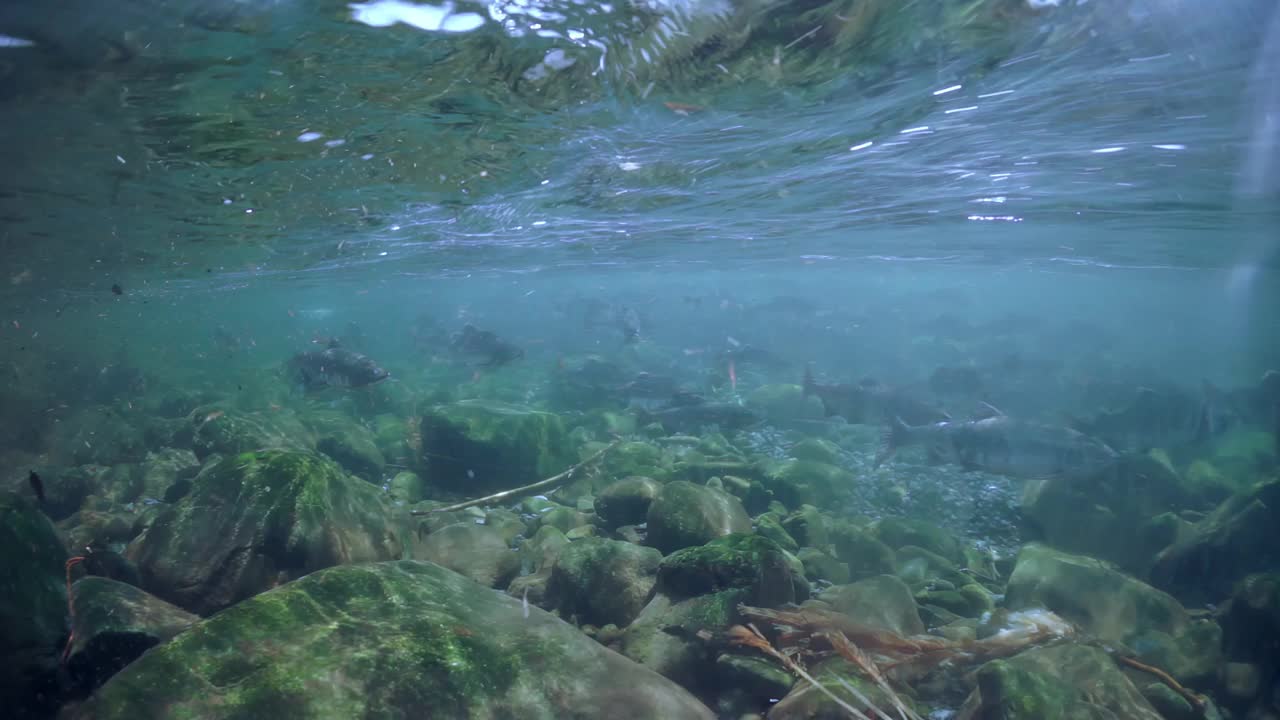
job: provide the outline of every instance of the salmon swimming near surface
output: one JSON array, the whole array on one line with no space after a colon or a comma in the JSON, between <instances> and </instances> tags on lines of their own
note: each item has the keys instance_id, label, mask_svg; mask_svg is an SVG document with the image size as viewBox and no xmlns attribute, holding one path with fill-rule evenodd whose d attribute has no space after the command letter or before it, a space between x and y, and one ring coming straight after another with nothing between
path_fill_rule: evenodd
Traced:
<instances>
[{"instance_id":1,"label":"salmon swimming near surface","mask_svg":"<svg viewBox=\"0 0 1280 720\"><path fill-rule=\"evenodd\" d=\"M943 461L958 465L967 470L977 470L1024 479L1044 479L1058 477L1083 477L1092 475L1112 467L1119 457L1118 453L1101 441L1067 427L1013 419L988 406L991 415L968 421L945 421L913 427L897 417L885 432L883 446L874 464L877 468L903 446L921 445Z\"/></svg>"}]
</instances>

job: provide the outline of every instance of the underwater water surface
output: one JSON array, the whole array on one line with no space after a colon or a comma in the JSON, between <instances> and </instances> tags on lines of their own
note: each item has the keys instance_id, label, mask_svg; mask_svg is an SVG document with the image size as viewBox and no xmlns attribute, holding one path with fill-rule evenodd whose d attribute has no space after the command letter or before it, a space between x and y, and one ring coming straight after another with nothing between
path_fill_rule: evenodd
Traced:
<instances>
[{"instance_id":1,"label":"underwater water surface","mask_svg":"<svg viewBox=\"0 0 1280 720\"><path fill-rule=\"evenodd\" d=\"M690 0L419 3L395 0L123 0L115 4L13 0L0 7L1 251L0 300L1 701L19 717L837 718L1280 718L1280 149L1280 13L1272 2L1180 0Z\"/></svg>"}]
</instances>

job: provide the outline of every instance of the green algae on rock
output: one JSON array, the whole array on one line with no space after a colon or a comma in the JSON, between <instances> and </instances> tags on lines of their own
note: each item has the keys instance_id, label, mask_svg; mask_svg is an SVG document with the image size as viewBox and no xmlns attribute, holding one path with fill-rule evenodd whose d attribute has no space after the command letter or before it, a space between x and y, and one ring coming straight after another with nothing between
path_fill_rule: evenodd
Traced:
<instances>
[{"instance_id":1,"label":"green algae on rock","mask_svg":"<svg viewBox=\"0 0 1280 720\"><path fill-rule=\"evenodd\" d=\"M89 576L75 582L71 590L71 605L73 609L72 640L67 661L67 670L74 683L86 692L95 688L151 647L168 640L193 625L199 618L125 583L102 577Z\"/></svg>"},{"instance_id":2,"label":"green algae on rock","mask_svg":"<svg viewBox=\"0 0 1280 720\"><path fill-rule=\"evenodd\" d=\"M547 602L565 617L576 616L579 622L597 625L614 624L623 628L634 619L651 599L662 555L657 550L620 541L597 538L587 538L570 543L561 550L551 571L546 591Z\"/></svg>"},{"instance_id":3,"label":"green algae on rock","mask_svg":"<svg viewBox=\"0 0 1280 720\"><path fill-rule=\"evenodd\" d=\"M852 663L838 656L828 658L816 663L809 674L826 689L854 707L865 707L861 700L844 688L841 683L847 683L878 707L888 710L894 705L883 691L867 678L863 672ZM850 717L848 713L826 694L808 682L797 682L792 685L790 692L769 711L769 720L811 720L818 718L836 720ZM909 703L909 698L899 695L903 700ZM890 717L899 717L895 714Z\"/></svg>"},{"instance_id":4,"label":"green algae on rock","mask_svg":"<svg viewBox=\"0 0 1280 720\"><path fill-rule=\"evenodd\" d=\"M1028 650L1009 659L989 662L979 669L977 675L978 686L957 716L957 720L1115 720L1163 720L1105 651L1098 648L1078 645L1060 645Z\"/></svg>"},{"instance_id":5,"label":"green algae on rock","mask_svg":"<svg viewBox=\"0 0 1280 720\"><path fill-rule=\"evenodd\" d=\"M0 643L0 667L4 668L0 682L0 700L7 713L21 714L22 710L39 711L30 704L39 693L50 691L65 632L66 600L63 567L67 554L52 524L33 502L12 493L2 492L0 496Z\"/></svg>"},{"instance_id":6,"label":"green algae on rock","mask_svg":"<svg viewBox=\"0 0 1280 720\"><path fill-rule=\"evenodd\" d=\"M207 405L195 409L186 420L186 426L175 439L189 442L197 457L203 460L214 454L231 455L267 449L296 450L314 450L315 437L292 411L246 413L236 410Z\"/></svg>"},{"instance_id":7,"label":"green algae on rock","mask_svg":"<svg viewBox=\"0 0 1280 720\"><path fill-rule=\"evenodd\" d=\"M557 415L513 405L476 400L465 400L435 407L423 415L420 426L424 462L431 482L452 491L471 496L529 484L561 472L575 462L563 422Z\"/></svg>"},{"instance_id":8,"label":"green algae on rock","mask_svg":"<svg viewBox=\"0 0 1280 720\"><path fill-rule=\"evenodd\" d=\"M733 533L750 533L752 528L750 519L738 498L725 492L683 481L673 481L665 485L650 506L647 514L648 532L648 543L665 554L684 548L702 545L716 538Z\"/></svg>"},{"instance_id":9,"label":"green algae on rock","mask_svg":"<svg viewBox=\"0 0 1280 720\"><path fill-rule=\"evenodd\" d=\"M649 507L661 490L662 484L650 477L632 475L625 477L608 485L594 497L594 510L608 530L624 525L638 524L645 522Z\"/></svg>"},{"instance_id":10,"label":"green algae on rock","mask_svg":"<svg viewBox=\"0 0 1280 720\"><path fill-rule=\"evenodd\" d=\"M891 575L882 575L865 579L851 584L829 588L818 597L830 604L834 610L856 619L859 623L888 630L902 636L923 634L925 629L910 589L903 581Z\"/></svg>"},{"instance_id":11,"label":"green algae on rock","mask_svg":"<svg viewBox=\"0 0 1280 720\"><path fill-rule=\"evenodd\" d=\"M1212 620L1194 620L1173 597L1090 557L1073 555L1032 543L1022 549L1008 583L1005 605L1012 610L1043 606L1102 640L1128 646L1143 661L1161 668L1183 682L1211 677L1221 662L1221 629Z\"/></svg>"},{"instance_id":12,"label":"green algae on rock","mask_svg":"<svg viewBox=\"0 0 1280 720\"><path fill-rule=\"evenodd\" d=\"M1280 560L1280 543L1276 543L1276 529L1280 524L1280 480L1259 484L1228 499L1196 524L1186 536L1160 553L1151 572L1152 582L1190 604L1219 602L1230 595L1236 583L1252 573L1265 572L1276 567Z\"/></svg>"},{"instance_id":13,"label":"green algae on rock","mask_svg":"<svg viewBox=\"0 0 1280 720\"><path fill-rule=\"evenodd\" d=\"M774 498L788 507L798 507L805 504L827 507L836 503L847 494L854 482L853 475L841 467L811 460L784 460L786 461L765 463L765 471L762 483Z\"/></svg>"},{"instance_id":14,"label":"green algae on rock","mask_svg":"<svg viewBox=\"0 0 1280 720\"><path fill-rule=\"evenodd\" d=\"M317 439L316 449L331 458L350 473L370 482L379 483L387 462L377 443L377 436L353 417L339 412L327 411L309 414L305 419L307 426L314 432Z\"/></svg>"},{"instance_id":15,"label":"green algae on rock","mask_svg":"<svg viewBox=\"0 0 1280 720\"><path fill-rule=\"evenodd\" d=\"M854 580L885 574L894 574L897 570L897 559L894 550L875 538L873 534L845 521L830 524L829 534L835 557L847 565L850 578Z\"/></svg>"},{"instance_id":16,"label":"green algae on rock","mask_svg":"<svg viewBox=\"0 0 1280 720\"><path fill-rule=\"evenodd\" d=\"M156 648L117 674L83 705L70 712L68 720L111 720L161 716L175 720L215 717L266 717L346 720L355 717L432 717L484 720L518 717L528 720L556 720L567 717L662 718L673 720L711 720L713 713L678 686L612 652L551 615L533 607L525 613L519 600L495 593L439 566L413 560L328 568L238 604Z\"/></svg>"},{"instance_id":17,"label":"green algae on rock","mask_svg":"<svg viewBox=\"0 0 1280 720\"><path fill-rule=\"evenodd\" d=\"M1194 493L1187 490L1175 472L1156 457L1148 455L1123 456L1113 470L1085 478L1059 478L1028 482L1022 500L1023 512L1040 533L1040 539L1054 547L1115 562L1127 571L1145 577L1156 555L1165 545L1161 543L1162 533L1154 532L1147 522L1164 512L1199 507Z\"/></svg>"},{"instance_id":18,"label":"green algae on rock","mask_svg":"<svg viewBox=\"0 0 1280 720\"><path fill-rule=\"evenodd\" d=\"M164 599L201 615L216 611L294 577L337 564L395 559L401 556L402 544L380 489L351 477L327 458L313 453L270 450L227 457L203 470L193 482L191 493L174 505L163 510L148 529L131 544L128 554L137 563L145 588Z\"/></svg>"},{"instance_id":19,"label":"green algae on rock","mask_svg":"<svg viewBox=\"0 0 1280 720\"><path fill-rule=\"evenodd\" d=\"M729 589L742 589L746 591L742 602L753 606L773 607L806 599L809 591L801 569L796 568L797 561L771 540L757 535L732 533L701 546L682 549L662 559L658 572L658 591L674 598L684 598L713 593Z\"/></svg>"}]
</instances>

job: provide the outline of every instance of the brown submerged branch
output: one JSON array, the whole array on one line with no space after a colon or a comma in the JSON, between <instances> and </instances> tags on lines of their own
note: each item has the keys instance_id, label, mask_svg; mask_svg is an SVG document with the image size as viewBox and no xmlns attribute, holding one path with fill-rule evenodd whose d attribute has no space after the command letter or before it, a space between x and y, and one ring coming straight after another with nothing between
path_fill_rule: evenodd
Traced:
<instances>
[{"instance_id":1,"label":"brown submerged branch","mask_svg":"<svg viewBox=\"0 0 1280 720\"><path fill-rule=\"evenodd\" d=\"M900 683L903 677L894 671L927 672L949 662L971 664L1014 654L1028 647L1070 635L1074 630L1065 621L1046 611L1018 613L1011 617L1012 625L1000 634L979 640L956 641L936 636L920 635L908 637L886 630L865 625L844 614L816 608L780 610L739 605L738 610L749 621L766 621L780 630L779 642L785 644L782 649L775 648L751 625L753 636L740 626L730 642L757 648L780 660L794 672L792 654L818 655L833 651L849 662L876 685L892 703L901 720L920 720L890 684L890 672ZM888 714L872 704L851 684L840 683L880 718L891 718ZM806 676L802 676L830 696L830 692Z\"/></svg>"},{"instance_id":2,"label":"brown submerged branch","mask_svg":"<svg viewBox=\"0 0 1280 720\"><path fill-rule=\"evenodd\" d=\"M857 720L872 720L867 715L836 695L810 675L799 663L786 654L776 649L753 624L747 626L735 625L728 630L728 637L730 644L754 648L778 660L790 671L824 694ZM859 698L882 718L887 716L865 698Z\"/></svg>"},{"instance_id":3,"label":"brown submerged branch","mask_svg":"<svg viewBox=\"0 0 1280 720\"><path fill-rule=\"evenodd\" d=\"M1168 673L1156 667L1141 662L1133 658L1120 655L1115 655L1116 660L1126 666L1152 675L1189 702L1202 717L1204 715L1206 702L1204 698L1182 685Z\"/></svg>"},{"instance_id":4,"label":"brown submerged branch","mask_svg":"<svg viewBox=\"0 0 1280 720\"><path fill-rule=\"evenodd\" d=\"M412 517L459 510L475 506L495 503L499 501L537 491L553 488L574 478L577 472L587 466L598 461L620 444L621 440L616 440L596 453L556 475L532 484L503 491L490 495L439 508L411 511Z\"/></svg>"}]
</instances>

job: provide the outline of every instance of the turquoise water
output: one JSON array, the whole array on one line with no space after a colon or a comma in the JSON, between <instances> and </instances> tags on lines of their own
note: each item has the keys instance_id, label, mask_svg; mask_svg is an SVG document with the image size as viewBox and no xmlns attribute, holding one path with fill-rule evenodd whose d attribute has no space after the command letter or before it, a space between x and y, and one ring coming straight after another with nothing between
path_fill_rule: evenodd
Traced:
<instances>
[{"instance_id":1,"label":"turquoise water","mask_svg":"<svg viewBox=\"0 0 1280 720\"><path fill-rule=\"evenodd\" d=\"M972 639L994 631L1003 611L1050 610L1085 634L1162 668L1231 717L1271 717L1277 710L1274 599L1264 591L1280 562L1247 507L1268 507L1277 470L1280 348L1280 12L1267 1L1123 0L498 2L449 5L278 0L123 0L108 12L96 3L13 0L0 9L1 184L0 479L65 556L36 553L41 541L14 534L1 576L13 588L46 587L41 607L5 607L5 618L40 618L38 638L2 650L25 669L3 692L30 717L170 713L195 701L163 683L211 660L169 633L78 711L75 705L117 670L85 646L58 659L77 620L65 558L114 552L136 567L134 585L202 617L270 601L261 593L329 567L401 559L436 562L502 592L515 616L431 619L448 628L516 622L540 607L675 683L652 687L682 709L618 711L530 694L511 707L530 717L794 716L763 671L715 674L734 652L688 639L753 619L780 644L761 616L682 619L677 650L643 634L681 596L671 585L709 537L661 540L661 518L615 524L599 502L607 487L631 474L710 487L742 502L745 527L805 559L793 594L769 592L785 580L731 581L749 595L719 602L785 609L814 596L860 623L877 612L836 598L841 588L893 575L923 623L884 627L893 634ZM991 414L1105 442L1124 460L1115 474L1012 472L959 444L903 451L877 464L902 405L861 412L801 385L808 370L820 386L880 387L964 422ZM452 675L419 656L392 664L423 663L424 676L386 670L392 699L307 704L270 676L248 701L217 683L219 703L191 712L264 717L287 696L302 717L395 716L417 692L444 717L501 717L480 671ZM554 508L578 548L592 536L661 556L553 583L532 558ZM636 445L536 507L507 498L466 515L409 515L558 473L616 438ZM972 679L894 677L924 716L998 717L999 697L975 711ZM390 373L367 387L306 387L297 369L335 339ZM1126 717L1180 717L1136 674L1132 699L1072 694L1098 677L1044 670L1024 651L1025 670L1063 681L1069 699ZM480 668L510 661L540 679L511 648L468 650L468 641L407 632L378 641L389 648L409 637ZM749 426L671 420L689 396L754 413ZM520 349L519 359L490 365L458 344L468 324ZM1125 629L1100 620L1150 591L1176 621L1138 617ZM253 515L258 481L299 494L288 512ZM1070 603L1026 580L1036 572L1097 595ZM992 600L977 610L942 596L969 577ZM379 699L363 664L324 669ZM440 517L504 530L455 540ZM275 630L285 646L321 626L296 618ZM206 513L239 518L233 530L186 525ZM194 569L184 576L158 547L182 547ZM805 506L815 507L831 535L808 534ZM636 613L603 606L602 596L633 597ZM1082 580L1057 567L1115 567ZM999 437L1029 455L1031 432ZM962 390L946 384L947 372L979 379ZM658 377L665 389L646 396L633 384ZM466 443L431 424L461 422ZM212 632L263 634L226 620ZM929 524L904 538L899 520ZM33 471L50 497L36 502ZM338 642L333 658L362 652Z\"/></svg>"}]
</instances>

